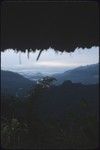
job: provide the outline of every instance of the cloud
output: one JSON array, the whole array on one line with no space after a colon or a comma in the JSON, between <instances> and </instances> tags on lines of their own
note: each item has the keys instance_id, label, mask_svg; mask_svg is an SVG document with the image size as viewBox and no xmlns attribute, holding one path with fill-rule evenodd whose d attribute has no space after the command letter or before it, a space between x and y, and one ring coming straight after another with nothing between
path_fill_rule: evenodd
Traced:
<instances>
[{"instance_id":1,"label":"cloud","mask_svg":"<svg viewBox=\"0 0 100 150\"><path fill-rule=\"evenodd\" d=\"M28 60L27 55L27 53L21 53L21 64L19 64L19 53L15 53L14 51L10 50L4 51L6 52L1 52L1 67L2 69L11 70L19 71L24 70L28 71L30 70L38 72L43 71L41 72L48 70L48 72L52 72L56 71L58 72L62 70L62 71L67 70L67 69L85 65L93 64L98 63L99 59L99 47L93 47L90 49L86 49L85 47L85 50L81 48L80 49L76 49L73 53L67 53L65 52L61 54L59 51L57 55L50 47L48 51L43 51L43 52L39 60L40 61L36 61L37 55L38 55L38 51L34 52L36 53L31 52Z\"/></svg>"},{"instance_id":2,"label":"cloud","mask_svg":"<svg viewBox=\"0 0 100 150\"><path fill-rule=\"evenodd\" d=\"M77 66L79 64L71 63L73 64L63 62L51 61L41 61L43 62L38 62L37 65L51 67L68 67Z\"/></svg>"}]
</instances>

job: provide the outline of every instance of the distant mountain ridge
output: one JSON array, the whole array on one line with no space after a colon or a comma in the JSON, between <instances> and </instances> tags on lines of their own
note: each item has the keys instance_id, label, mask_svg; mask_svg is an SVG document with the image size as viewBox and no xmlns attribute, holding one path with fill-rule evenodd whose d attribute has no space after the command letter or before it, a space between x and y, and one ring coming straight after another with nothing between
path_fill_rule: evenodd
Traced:
<instances>
[{"instance_id":1,"label":"distant mountain ridge","mask_svg":"<svg viewBox=\"0 0 100 150\"><path fill-rule=\"evenodd\" d=\"M1 92L4 94L8 93L7 94L16 96L16 97L20 96L21 97L25 96L30 89L30 88L36 83L29 80L21 75L17 74L19 73L13 73L15 72L1 70Z\"/></svg>"},{"instance_id":2,"label":"distant mountain ridge","mask_svg":"<svg viewBox=\"0 0 100 150\"><path fill-rule=\"evenodd\" d=\"M94 84L99 83L99 63L97 64L89 65L76 68L65 72L61 74L56 74L52 76L55 77L57 80L56 84L62 84L64 81L69 80L70 80L74 83L79 83L79 82L83 84Z\"/></svg>"},{"instance_id":3,"label":"distant mountain ridge","mask_svg":"<svg viewBox=\"0 0 100 150\"><path fill-rule=\"evenodd\" d=\"M26 74L21 73L23 76L32 81L36 81L44 77L45 75L39 72L35 73L36 74L32 73L34 74L30 73L32 74L29 73L24 73Z\"/></svg>"},{"instance_id":4,"label":"distant mountain ridge","mask_svg":"<svg viewBox=\"0 0 100 150\"><path fill-rule=\"evenodd\" d=\"M21 72L22 75L28 79L32 81L36 81L35 82L40 79L46 76L52 76L56 78L58 80L54 83L57 85L61 84L65 81L67 80L71 80L74 83L90 84L94 84L99 83L99 63L91 65L90 65L78 67L70 70L68 70L63 73L49 74L51 75L44 74L40 72L34 73L30 73L26 72L28 73L25 72L25 74Z\"/></svg>"},{"instance_id":5,"label":"distant mountain ridge","mask_svg":"<svg viewBox=\"0 0 100 150\"><path fill-rule=\"evenodd\" d=\"M23 76L25 75L20 75L20 74L9 71L7 71L1 70L1 92L4 93L6 92L7 93L11 95L13 95L17 97L22 97L26 95L27 95L28 91L35 85L37 80L44 77L45 75L41 73L38 72L37 74L28 74L27 72L27 77ZM91 84L98 84L99 82L99 63L97 64L89 65L80 67L70 70L67 71L63 73L51 75L52 76L56 78L58 80L54 83L57 85L61 84L66 81L69 80L73 83Z\"/></svg>"}]
</instances>

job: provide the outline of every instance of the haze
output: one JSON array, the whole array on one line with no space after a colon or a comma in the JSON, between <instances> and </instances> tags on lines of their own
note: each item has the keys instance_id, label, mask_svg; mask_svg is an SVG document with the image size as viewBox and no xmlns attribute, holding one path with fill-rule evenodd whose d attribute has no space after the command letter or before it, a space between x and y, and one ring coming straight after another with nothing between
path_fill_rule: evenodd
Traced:
<instances>
[{"instance_id":1,"label":"haze","mask_svg":"<svg viewBox=\"0 0 100 150\"><path fill-rule=\"evenodd\" d=\"M51 48L47 49L49 50L44 50L41 55L38 61L36 61L36 59L38 55L39 51L37 49L35 53L31 52L29 54L29 59L28 56L27 50L25 53L19 52L18 53L13 51L12 49L9 49L4 52L1 52L1 69L6 70L8 70L16 72L31 72L35 73L39 72L47 74L57 73L59 72L63 72L69 69L75 68L79 66L83 66L98 63L99 61L99 47L93 47L89 49L85 48L86 49L78 48L73 53L69 53L63 52L64 53L59 52L57 53Z\"/></svg>"}]
</instances>

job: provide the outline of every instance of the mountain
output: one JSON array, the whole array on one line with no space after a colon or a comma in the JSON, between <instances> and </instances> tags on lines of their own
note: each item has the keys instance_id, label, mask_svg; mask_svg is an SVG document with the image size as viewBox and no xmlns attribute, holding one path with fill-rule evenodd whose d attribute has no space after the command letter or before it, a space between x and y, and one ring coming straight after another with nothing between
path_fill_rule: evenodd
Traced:
<instances>
[{"instance_id":1,"label":"mountain","mask_svg":"<svg viewBox=\"0 0 100 150\"><path fill-rule=\"evenodd\" d=\"M61 84L66 80L70 80L74 83L79 83L79 82L83 84L94 84L99 83L99 63L97 64L89 65L76 68L72 70L67 71L61 74L56 74L52 76L55 77L57 79L56 84Z\"/></svg>"},{"instance_id":2,"label":"mountain","mask_svg":"<svg viewBox=\"0 0 100 150\"><path fill-rule=\"evenodd\" d=\"M40 72L36 73L28 73L24 72L26 73L21 72L20 74L21 74L26 78L32 81L36 81L44 77L44 76L46 76L41 73Z\"/></svg>"},{"instance_id":3,"label":"mountain","mask_svg":"<svg viewBox=\"0 0 100 150\"><path fill-rule=\"evenodd\" d=\"M1 90L2 94L6 94L4 93L18 97L20 97L20 98L27 95L27 94L32 86L34 86L35 82L33 82L22 76L17 73L16 73L9 71L5 71L1 70Z\"/></svg>"}]
</instances>

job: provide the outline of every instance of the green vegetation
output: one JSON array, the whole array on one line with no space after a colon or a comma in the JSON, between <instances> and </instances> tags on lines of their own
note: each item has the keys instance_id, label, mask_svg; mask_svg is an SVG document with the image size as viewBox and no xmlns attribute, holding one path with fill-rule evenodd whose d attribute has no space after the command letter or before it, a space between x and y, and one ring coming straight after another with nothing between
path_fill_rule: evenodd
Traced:
<instances>
[{"instance_id":1,"label":"green vegetation","mask_svg":"<svg viewBox=\"0 0 100 150\"><path fill-rule=\"evenodd\" d=\"M24 135L28 132L28 128L26 124L25 123L21 123L15 118L11 119L10 121L2 122L1 127L1 142L3 147L6 148L12 148L16 146L14 145L19 146L20 143L21 145L21 140L22 136L26 136Z\"/></svg>"},{"instance_id":2,"label":"green vegetation","mask_svg":"<svg viewBox=\"0 0 100 150\"><path fill-rule=\"evenodd\" d=\"M98 115L97 107L97 103L98 99L97 94L97 86L90 86L85 87L81 85L76 86L71 83L67 82L63 85L57 87L53 85L54 78L46 77L41 80L40 79L35 87L31 92L29 97L25 101L21 101L14 97L6 96L2 96L1 107L1 115L2 119L1 130L1 143L3 148L8 149L17 149L15 148L24 149L75 149L79 149L86 148L84 149L94 148L98 148L98 120L97 113ZM61 116L60 111L63 112ZM84 93L84 98L83 96ZM64 112L63 111L64 108Z\"/></svg>"}]
</instances>

